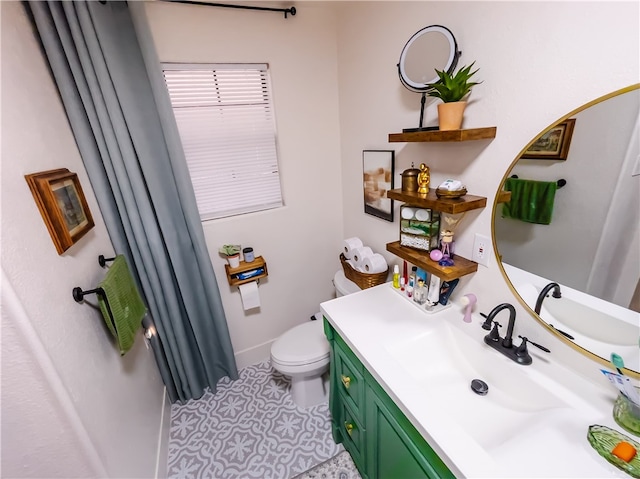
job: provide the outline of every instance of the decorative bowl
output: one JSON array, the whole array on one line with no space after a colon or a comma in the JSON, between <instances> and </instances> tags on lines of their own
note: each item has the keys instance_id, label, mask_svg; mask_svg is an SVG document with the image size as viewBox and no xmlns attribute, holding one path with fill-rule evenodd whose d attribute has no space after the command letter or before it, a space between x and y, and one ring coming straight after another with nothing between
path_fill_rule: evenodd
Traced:
<instances>
[{"instance_id":1,"label":"decorative bowl","mask_svg":"<svg viewBox=\"0 0 640 479\"><path fill-rule=\"evenodd\" d=\"M461 188L463 189L453 191L445 190L439 188L437 189L436 190L436 196L439 198L459 198L467 194L467 189L465 188Z\"/></svg>"}]
</instances>

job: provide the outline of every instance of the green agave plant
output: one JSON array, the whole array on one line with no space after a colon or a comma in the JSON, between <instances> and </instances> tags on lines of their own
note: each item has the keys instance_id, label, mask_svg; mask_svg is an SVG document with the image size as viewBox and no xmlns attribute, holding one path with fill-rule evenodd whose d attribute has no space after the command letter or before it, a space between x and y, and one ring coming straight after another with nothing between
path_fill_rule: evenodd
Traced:
<instances>
[{"instance_id":1,"label":"green agave plant","mask_svg":"<svg viewBox=\"0 0 640 479\"><path fill-rule=\"evenodd\" d=\"M437 82L430 84L431 89L427 94L432 97L440 98L444 103L452 102L456 102L461 100L471 91L472 87L483 82L470 82L469 80L479 69L471 72L471 69L475 63L474 61L471 65L460 68L453 76L445 71L435 70L439 78Z\"/></svg>"},{"instance_id":2,"label":"green agave plant","mask_svg":"<svg viewBox=\"0 0 640 479\"><path fill-rule=\"evenodd\" d=\"M239 253L240 251L240 245L235 245L227 244L219 248L219 253L223 254L227 256L232 256Z\"/></svg>"}]
</instances>

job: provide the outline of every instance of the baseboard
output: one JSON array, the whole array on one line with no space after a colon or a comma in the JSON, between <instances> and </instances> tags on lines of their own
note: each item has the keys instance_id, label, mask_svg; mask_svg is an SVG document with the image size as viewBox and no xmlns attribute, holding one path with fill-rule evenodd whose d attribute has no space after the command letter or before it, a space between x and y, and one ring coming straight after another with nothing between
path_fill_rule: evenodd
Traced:
<instances>
[{"instance_id":1,"label":"baseboard","mask_svg":"<svg viewBox=\"0 0 640 479\"><path fill-rule=\"evenodd\" d=\"M253 347L234 353L238 370L270 359L271 346L275 340L269 340L269 341Z\"/></svg>"},{"instance_id":2,"label":"baseboard","mask_svg":"<svg viewBox=\"0 0 640 479\"><path fill-rule=\"evenodd\" d=\"M171 405L166 392L166 386L163 390L162 409L161 413L159 431L156 462L155 475L155 479L160 479L168 477L168 449L170 436L171 414Z\"/></svg>"}]
</instances>

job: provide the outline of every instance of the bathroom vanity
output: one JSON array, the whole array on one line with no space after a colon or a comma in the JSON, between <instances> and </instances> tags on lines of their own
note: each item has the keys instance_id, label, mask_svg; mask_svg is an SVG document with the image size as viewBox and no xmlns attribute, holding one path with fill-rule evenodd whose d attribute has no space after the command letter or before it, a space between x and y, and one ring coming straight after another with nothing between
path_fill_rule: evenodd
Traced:
<instances>
[{"instance_id":1,"label":"bathroom vanity","mask_svg":"<svg viewBox=\"0 0 640 479\"><path fill-rule=\"evenodd\" d=\"M629 477L597 455L586 439L589 425L599 424L620 430L611 416L616 390L591 383L555 362L553 355L531 350L533 365L520 366L484 344L483 318L475 311L471 324L463 322L463 310L456 306L435 314L424 314L386 284L323 303L321 309L325 319L325 332L331 344L331 383L330 404L334 439L346 447L364 478L537 477ZM477 395L469 387L473 379L485 380L489 389L487 395Z\"/></svg>"}]
</instances>

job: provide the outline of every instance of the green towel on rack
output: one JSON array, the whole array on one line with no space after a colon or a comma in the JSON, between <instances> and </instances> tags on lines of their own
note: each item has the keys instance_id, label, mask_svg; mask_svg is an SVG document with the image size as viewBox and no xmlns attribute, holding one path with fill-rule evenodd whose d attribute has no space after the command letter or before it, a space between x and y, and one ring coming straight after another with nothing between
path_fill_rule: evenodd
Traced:
<instances>
[{"instance_id":1,"label":"green towel on rack","mask_svg":"<svg viewBox=\"0 0 640 479\"><path fill-rule=\"evenodd\" d=\"M102 295L98 294L98 300L100 308L108 328L117 340L121 355L125 354L133 346L136 333L141 326L141 322L146 313L146 308L139 293L124 256L118 255L109 269L104 279L98 286L104 290L107 299L106 303Z\"/></svg>"},{"instance_id":2,"label":"green towel on rack","mask_svg":"<svg viewBox=\"0 0 640 479\"><path fill-rule=\"evenodd\" d=\"M511 199L508 203L504 203L502 209L502 217L511 218L531 223L542 224L548 225L551 221L557 187L557 183L555 182L528 180L512 178L508 178L505 182L504 191L511 191Z\"/></svg>"}]
</instances>

